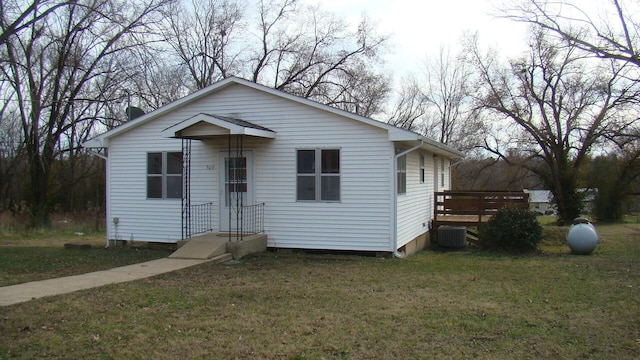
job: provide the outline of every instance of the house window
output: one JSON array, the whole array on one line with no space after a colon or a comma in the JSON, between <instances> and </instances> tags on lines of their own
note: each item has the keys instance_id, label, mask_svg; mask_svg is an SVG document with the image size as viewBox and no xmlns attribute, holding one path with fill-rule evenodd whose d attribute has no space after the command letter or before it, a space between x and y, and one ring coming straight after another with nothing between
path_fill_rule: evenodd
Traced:
<instances>
[{"instance_id":1,"label":"house window","mask_svg":"<svg viewBox=\"0 0 640 360\"><path fill-rule=\"evenodd\" d=\"M337 149L301 149L297 151L297 182L296 199L299 201L340 201L340 151Z\"/></svg>"},{"instance_id":2,"label":"house window","mask_svg":"<svg viewBox=\"0 0 640 360\"><path fill-rule=\"evenodd\" d=\"M425 181L425 158L423 153L419 154L419 175L420 183L424 183Z\"/></svg>"},{"instance_id":3,"label":"house window","mask_svg":"<svg viewBox=\"0 0 640 360\"><path fill-rule=\"evenodd\" d=\"M397 160L397 194L406 194L406 175L407 171L406 158L406 154L401 156Z\"/></svg>"},{"instance_id":4,"label":"house window","mask_svg":"<svg viewBox=\"0 0 640 360\"><path fill-rule=\"evenodd\" d=\"M161 199L182 198L182 152L157 152L147 154L147 198Z\"/></svg>"},{"instance_id":5,"label":"house window","mask_svg":"<svg viewBox=\"0 0 640 360\"><path fill-rule=\"evenodd\" d=\"M441 159L441 175L440 177L441 187L444 187L445 185L445 161L444 159L445 158Z\"/></svg>"}]
</instances>

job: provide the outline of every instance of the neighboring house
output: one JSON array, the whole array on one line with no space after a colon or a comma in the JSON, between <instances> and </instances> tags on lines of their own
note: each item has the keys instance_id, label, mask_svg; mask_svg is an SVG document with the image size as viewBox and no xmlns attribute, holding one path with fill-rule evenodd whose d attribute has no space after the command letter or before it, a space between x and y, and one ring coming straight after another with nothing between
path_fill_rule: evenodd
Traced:
<instances>
[{"instance_id":1,"label":"neighboring house","mask_svg":"<svg viewBox=\"0 0 640 360\"><path fill-rule=\"evenodd\" d=\"M528 190L529 196L529 208L531 212L543 214L555 213L555 207L552 202L553 196L550 190Z\"/></svg>"},{"instance_id":2,"label":"neighboring house","mask_svg":"<svg viewBox=\"0 0 640 360\"><path fill-rule=\"evenodd\" d=\"M434 192L450 188L450 161L463 156L460 152L415 133L237 78L228 78L100 135L85 144L87 148L106 148L107 241L126 240L172 243L202 231L251 233L265 231L269 247L387 252L414 251L426 241L433 212Z\"/></svg>"},{"instance_id":3,"label":"neighboring house","mask_svg":"<svg viewBox=\"0 0 640 360\"><path fill-rule=\"evenodd\" d=\"M551 213L556 214L557 210L555 204L552 203L553 195L550 190L528 190L529 193L530 211L545 214ZM595 199L595 195L597 194L597 189L581 188L577 191L583 193L584 196L582 204L582 213L590 213L593 209L593 203Z\"/></svg>"}]
</instances>

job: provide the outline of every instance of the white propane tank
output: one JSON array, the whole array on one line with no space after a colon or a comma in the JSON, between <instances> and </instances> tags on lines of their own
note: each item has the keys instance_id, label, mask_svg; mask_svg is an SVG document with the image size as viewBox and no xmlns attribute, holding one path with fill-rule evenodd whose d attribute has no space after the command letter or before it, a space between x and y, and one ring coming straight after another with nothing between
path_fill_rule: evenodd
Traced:
<instances>
[{"instance_id":1,"label":"white propane tank","mask_svg":"<svg viewBox=\"0 0 640 360\"><path fill-rule=\"evenodd\" d=\"M598 235L594 226L590 223L579 223L572 225L567 234L567 244L570 248L573 254L586 255L590 254L595 248L598 242Z\"/></svg>"}]
</instances>

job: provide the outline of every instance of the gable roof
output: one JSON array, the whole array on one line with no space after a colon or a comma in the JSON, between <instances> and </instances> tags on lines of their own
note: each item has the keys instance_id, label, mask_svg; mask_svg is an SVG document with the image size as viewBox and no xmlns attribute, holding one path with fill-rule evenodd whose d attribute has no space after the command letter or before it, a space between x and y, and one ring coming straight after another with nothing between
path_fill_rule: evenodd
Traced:
<instances>
[{"instance_id":1,"label":"gable roof","mask_svg":"<svg viewBox=\"0 0 640 360\"><path fill-rule=\"evenodd\" d=\"M211 85L130 121L97 136L82 145L86 147L95 148L108 147L110 139L120 134L137 127L174 110L235 84L247 87L311 107L382 129L387 131L389 141L418 141L422 143L424 148L432 152L453 157L462 157L463 153L453 148L413 132L385 123L326 105L304 98L290 94L243 79L235 77L228 77Z\"/></svg>"}]
</instances>

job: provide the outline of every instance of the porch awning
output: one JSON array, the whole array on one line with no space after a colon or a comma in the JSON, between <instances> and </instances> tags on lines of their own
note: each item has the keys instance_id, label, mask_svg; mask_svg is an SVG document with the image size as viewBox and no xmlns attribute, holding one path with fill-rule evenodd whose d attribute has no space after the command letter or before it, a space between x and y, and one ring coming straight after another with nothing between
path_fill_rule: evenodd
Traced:
<instances>
[{"instance_id":1,"label":"porch awning","mask_svg":"<svg viewBox=\"0 0 640 360\"><path fill-rule=\"evenodd\" d=\"M176 138L180 138L200 140L219 136L230 135L244 135L265 138L276 138L276 133L272 130L241 119L220 115L200 113L176 124L162 131L163 137Z\"/></svg>"}]
</instances>

